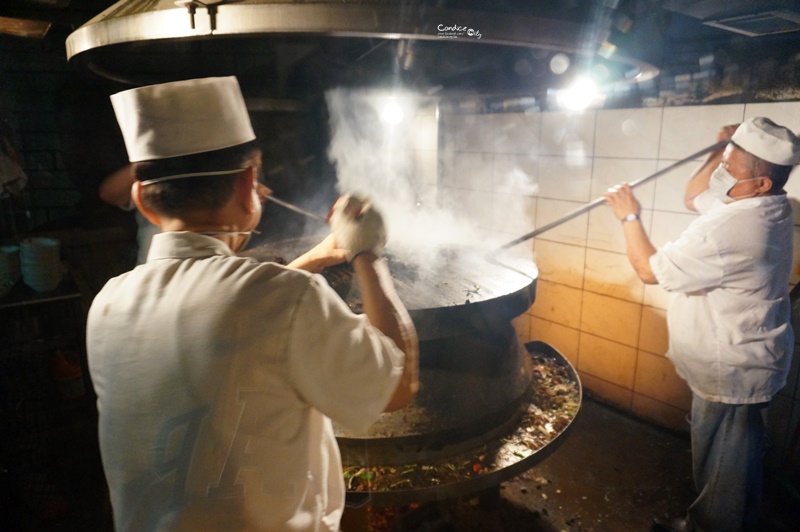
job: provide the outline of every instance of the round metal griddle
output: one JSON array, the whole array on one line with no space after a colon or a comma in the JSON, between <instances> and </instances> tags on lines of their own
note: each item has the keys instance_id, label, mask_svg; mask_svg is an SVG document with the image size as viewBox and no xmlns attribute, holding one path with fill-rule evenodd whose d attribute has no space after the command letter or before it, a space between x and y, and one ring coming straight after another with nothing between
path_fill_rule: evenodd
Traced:
<instances>
[{"instance_id":1,"label":"round metal griddle","mask_svg":"<svg viewBox=\"0 0 800 532\"><path fill-rule=\"evenodd\" d=\"M524 312L533 304L538 270L532 261L511 258L495 259L489 258L482 252L466 249L441 250L430 264L411 264L387 252L387 257L398 296L408 310L421 341L452 336L467 331L492 329L497 323L507 322ZM290 262L322 240L323 236L310 236L263 244L241 253L262 262L267 261ZM325 269L322 274L355 312L360 311L359 290L348 265Z\"/></svg>"},{"instance_id":2,"label":"round metal griddle","mask_svg":"<svg viewBox=\"0 0 800 532\"><path fill-rule=\"evenodd\" d=\"M493 487L528 470L557 450L571 432L582 403L582 387L576 370L563 355L547 343L535 341L524 345L531 356L549 360L564 370L573 388L572 396L576 399L577 405L569 414L568 421L548 436L549 440L536 449L529 448L522 444L520 434L526 434L526 417L541 406L535 404L536 393L526 397L534 402L524 405L522 412L508 423L504 430L494 435L490 439L454 453L449 454L447 458L418 462L412 466L418 468L449 468L451 464L468 463L465 473L458 479L424 487L410 488L402 484L392 489L358 491L350 489L346 492L348 506L360 506L366 504L374 506L392 506L446 499L468 495ZM492 467L485 467L476 472L471 469L472 464L490 464ZM380 462L372 461L369 465L375 466ZM356 468L350 467L351 472Z\"/></svg>"},{"instance_id":3,"label":"round metal griddle","mask_svg":"<svg viewBox=\"0 0 800 532\"><path fill-rule=\"evenodd\" d=\"M529 411L530 387L534 376L530 352L520 341L511 320L525 311L533 304L538 271L531 261L512 259L498 260L468 249L451 249L432 254L428 264L413 264L395 256L388 250L386 255L398 295L408 310L417 330L420 343L420 391L410 405L401 410L385 414L363 434L352 434L337 425L335 430L345 468L363 469L371 464L383 464L389 467L437 462L485 448L494 448L494 460L502 463L497 470L443 485L421 489L368 492L375 504L396 504L404 500L411 502L432 498L453 496L459 492L491 486L529 467L534 456L514 454L496 443L516 430ZM320 241L323 237L304 237L263 244L242 254L260 261L290 262ZM325 269L322 274L331 286L355 312L360 312L360 294L357 280L348 264ZM556 352L548 352L547 356L563 360ZM563 359L576 379L574 369ZM535 454L542 456L547 452L542 449Z\"/></svg>"}]
</instances>

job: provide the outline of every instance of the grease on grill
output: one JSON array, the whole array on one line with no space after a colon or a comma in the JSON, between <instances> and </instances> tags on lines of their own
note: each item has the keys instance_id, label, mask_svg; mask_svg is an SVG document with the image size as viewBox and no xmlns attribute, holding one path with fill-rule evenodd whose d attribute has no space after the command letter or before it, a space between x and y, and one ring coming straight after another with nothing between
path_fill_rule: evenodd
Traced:
<instances>
[{"instance_id":1,"label":"grease on grill","mask_svg":"<svg viewBox=\"0 0 800 532\"><path fill-rule=\"evenodd\" d=\"M388 263L397 294L414 319L417 311L425 313L436 312L444 308L494 301L504 300L503 306L510 304L515 316L529 307L533 296L532 286L539 272L531 260L506 257L501 260L488 259L482 251L470 248L439 249L435 254L423 261L409 258L401 258L387 250L384 255ZM320 241L323 236L314 236L275 242L268 242L241 253L260 262L290 262ZM355 313L362 312L358 283L349 264L343 264L326 268L320 273ZM517 309L512 300L524 308ZM516 296L511 300L505 300L510 295Z\"/></svg>"},{"instance_id":2,"label":"grease on grill","mask_svg":"<svg viewBox=\"0 0 800 532\"><path fill-rule=\"evenodd\" d=\"M580 407L580 394L578 385L572 378L567 368L555 362L552 358L532 353L533 375L528 397L529 405L516 428L498 442L442 460L424 464L410 464L395 466L347 467L343 473L347 491L394 491L420 489L450 484L503 469L531 456L556 438L572 422Z\"/></svg>"},{"instance_id":3,"label":"grease on grill","mask_svg":"<svg viewBox=\"0 0 800 532\"><path fill-rule=\"evenodd\" d=\"M356 313L363 313L363 308L357 286L353 281L354 273L350 265L344 264L326 268L321 272L336 293L346 302L351 310Z\"/></svg>"}]
</instances>

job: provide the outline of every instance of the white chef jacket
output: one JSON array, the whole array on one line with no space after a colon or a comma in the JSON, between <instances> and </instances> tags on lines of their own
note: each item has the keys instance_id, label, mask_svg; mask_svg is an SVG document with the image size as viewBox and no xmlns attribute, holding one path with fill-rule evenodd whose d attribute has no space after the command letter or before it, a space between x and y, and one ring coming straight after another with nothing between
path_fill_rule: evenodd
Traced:
<instances>
[{"instance_id":1,"label":"white chef jacket","mask_svg":"<svg viewBox=\"0 0 800 532\"><path fill-rule=\"evenodd\" d=\"M793 224L792 210L786 195L765 196L739 200L726 205L706 191L695 199L695 205L702 213L676 240L665 245L650 258L650 265L660 285L671 293L668 311L669 347L667 355L695 394L708 401L736 404L749 404L766 402L785 385L793 347L794 338L790 323L789 276L792 262Z\"/></svg>"},{"instance_id":2,"label":"white chef jacket","mask_svg":"<svg viewBox=\"0 0 800 532\"><path fill-rule=\"evenodd\" d=\"M98 398L100 450L110 491L116 531L187 530L337 531L344 503L342 466L330 419L352 430L363 430L383 412L401 376L404 357L393 341L372 327L364 316L355 315L319 275L236 256L218 239L190 232L170 232L154 235L147 263L109 281L94 300L88 316L87 347L91 375Z\"/></svg>"}]
</instances>

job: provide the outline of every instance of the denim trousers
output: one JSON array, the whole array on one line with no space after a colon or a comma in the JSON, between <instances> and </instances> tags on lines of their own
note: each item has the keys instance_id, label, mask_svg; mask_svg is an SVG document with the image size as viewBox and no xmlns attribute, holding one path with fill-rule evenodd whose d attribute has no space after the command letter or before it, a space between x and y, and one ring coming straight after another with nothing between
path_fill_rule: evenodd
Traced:
<instances>
[{"instance_id":1,"label":"denim trousers","mask_svg":"<svg viewBox=\"0 0 800 532\"><path fill-rule=\"evenodd\" d=\"M752 404L726 404L706 401L694 394L691 415L691 441L694 482L699 495L689 508L688 517L697 530L704 532L732 532L757 530L758 512L762 487L766 416L768 403Z\"/></svg>"}]
</instances>

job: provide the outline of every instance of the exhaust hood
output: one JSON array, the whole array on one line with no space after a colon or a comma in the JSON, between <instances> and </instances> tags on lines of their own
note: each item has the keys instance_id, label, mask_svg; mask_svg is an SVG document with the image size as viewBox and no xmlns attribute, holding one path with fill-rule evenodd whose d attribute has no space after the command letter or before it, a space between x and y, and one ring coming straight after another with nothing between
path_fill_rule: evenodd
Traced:
<instances>
[{"instance_id":1,"label":"exhaust hood","mask_svg":"<svg viewBox=\"0 0 800 532\"><path fill-rule=\"evenodd\" d=\"M795 0L751 0L740 2L733 2L729 0L668 0L665 5L666 9L687 15L699 19L706 25L753 37L786 33L800 31L800 10Z\"/></svg>"},{"instance_id":2,"label":"exhaust hood","mask_svg":"<svg viewBox=\"0 0 800 532\"><path fill-rule=\"evenodd\" d=\"M404 84L431 94L443 89L490 93L535 93L564 84L577 75L590 75L604 86L627 85L651 79L659 73L655 66L612 44L615 2L584 2L581 10L571 3L533 2L457 2L471 9L450 8L447 1L361 0L357 1L217 0L123 0L113 5L70 34L66 42L69 62L125 84L138 85L209 75L237 75L244 89L260 92L262 97L295 98L336 86ZM550 64L556 54L568 68L554 71Z\"/></svg>"}]
</instances>

